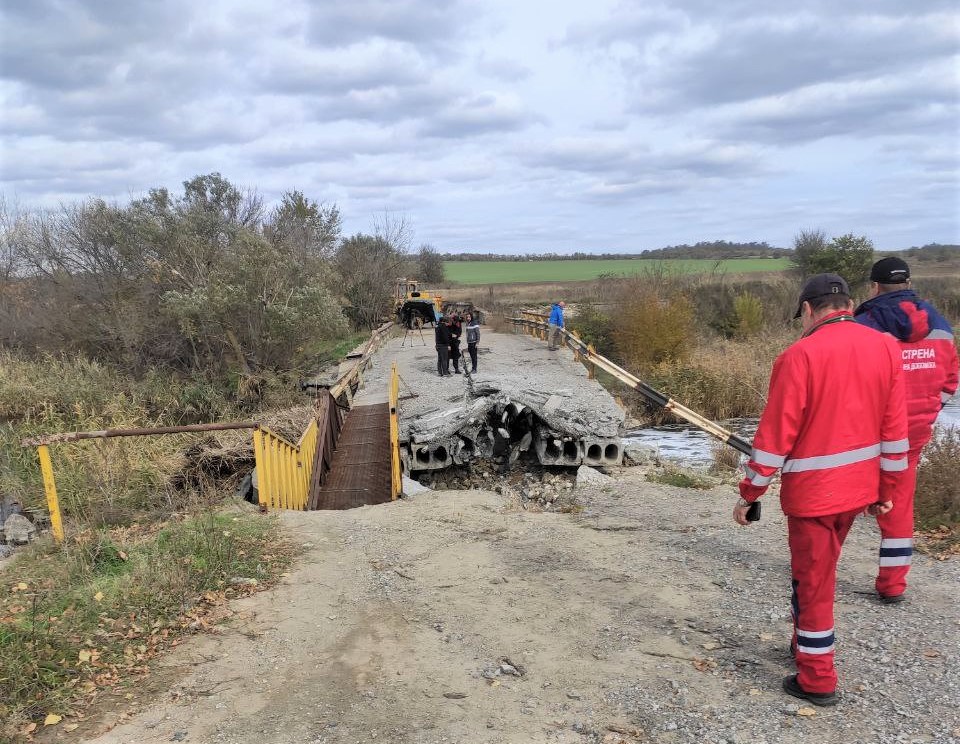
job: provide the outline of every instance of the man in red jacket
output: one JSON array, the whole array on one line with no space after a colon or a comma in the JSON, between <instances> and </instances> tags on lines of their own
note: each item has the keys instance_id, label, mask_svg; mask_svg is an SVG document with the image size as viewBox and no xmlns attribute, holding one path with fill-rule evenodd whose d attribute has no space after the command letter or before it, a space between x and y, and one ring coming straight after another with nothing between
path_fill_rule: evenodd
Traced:
<instances>
[{"instance_id":1,"label":"man in red jacket","mask_svg":"<svg viewBox=\"0 0 960 744\"><path fill-rule=\"evenodd\" d=\"M834 603L836 568L842 545L855 517L866 509L875 514L889 512L900 493L908 451L905 394L899 349L891 337L875 333L854 321L847 283L837 274L822 274L809 278L802 290L796 316L802 319L803 336L778 356L772 371L767 402L753 444L733 519L746 526L748 507L764 493L778 469L782 469L780 500L787 518L793 590L792 601L794 632L791 645L798 673L784 678L784 691L818 705L836 704L837 675L834 666Z\"/></svg>"},{"instance_id":2,"label":"man in red jacket","mask_svg":"<svg viewBox=\"0 0 960 744\"><path fill-rule=\"evenodd\" d=\"M909 443L908 464L902 496L890 513L878 517L881 539L878 574L875 585L882 601L895 604L903 600L912 557L916 471L922 449L931 438L933 425L941 408L957 390L959 365L952 327L929 303L919 298L910 287L910 272L908 264L898 257L887 257L876 262L871 269L870 298L856 309L855 318L859 323L894 336L900 348L906 387Z\"/></svg>"}]
</instances>

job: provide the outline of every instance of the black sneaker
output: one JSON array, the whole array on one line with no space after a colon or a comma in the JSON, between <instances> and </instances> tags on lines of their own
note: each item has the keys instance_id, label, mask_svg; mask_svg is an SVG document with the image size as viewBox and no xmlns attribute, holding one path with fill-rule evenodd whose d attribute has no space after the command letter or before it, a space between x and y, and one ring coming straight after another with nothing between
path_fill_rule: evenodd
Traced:
<instances>
[{"instance_id":1,"label":"black sneaker","mask_svg":"<svg viewBox=\"0 0 960 744\"><path fill-rule=\"evenodd\" d=\"M783 678L783 688L786 693L797 698L803 699L817 706L833 706L838 703L839 697L836 691L828 693L818 693L808 692L804 690L797 681L797 675L791 675Z\"/></svg>"},{"instance_id":2,"label":"black sneaker","mask_svg":"<svg viewBox=\"0 0 960 744\"><path fill-rule=\"evenodd\" d=\"M881 602L888 605L901 603L905 601L905 595L906 594L902 593L897 595L886 595L880 594L879 597Z\"/></svg>"}]
</instances>

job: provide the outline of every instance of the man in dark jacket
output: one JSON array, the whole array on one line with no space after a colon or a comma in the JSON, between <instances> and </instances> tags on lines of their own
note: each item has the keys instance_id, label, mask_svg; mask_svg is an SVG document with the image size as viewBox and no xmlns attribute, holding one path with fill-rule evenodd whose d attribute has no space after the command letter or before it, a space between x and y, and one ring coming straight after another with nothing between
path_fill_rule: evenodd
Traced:
<instances>
[{"instance_id":1,"label":"man in dark jacket","mask_svg":"<svg viewBox=\"0 0 960 744\"><path fill-rule=\"evenodd\" d=\"M450 346L449 355L454 367L454 374L460 374L459 364L461 355L459 350L462 331L462 325L459 316L455 315L450 318L449 332ZM449 366L447 370L449 374Z\"/></svg>"},{"instance_id":2,"label":"man in dark jacket","mask_svg":"<svg viewBox=\"0 0 960 744\"><path fill-rule=\"evenodd\" d=\"M856 309L855 318L859 323L891 335L899 344L906 387L909 443L907 474L903 484L904 492L891 512L878 518L881 535L878 575L874 586L885 603L896 603L903 600L912 557L913 513L917 466L922 449L931 438L933 425L941 408L958 389L958 359L951 326L931 305L918 297L910 287L910 273L908 263L897 257L887 257L875 263L871 271L870 298Z\"/></svg>"},{"instance_id":3,"label":"man in dark jacket","mask_svg":"<svg viewBox=\"0 0 960 744\"><path fill-rule=\"evenodd\" d=\"M445 317L437 321L435 329L435 345L438 357L437 365L439 376L449 376L449 361L450 339L449 319Z\"/></svg>"}]
</instances>

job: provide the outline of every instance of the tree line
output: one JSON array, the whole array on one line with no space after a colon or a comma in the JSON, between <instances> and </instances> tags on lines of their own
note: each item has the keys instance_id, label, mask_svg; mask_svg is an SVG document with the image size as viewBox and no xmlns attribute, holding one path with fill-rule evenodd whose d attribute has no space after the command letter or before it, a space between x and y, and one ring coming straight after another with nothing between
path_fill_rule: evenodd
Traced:
<instances>
[{"instance_id":1,"label":"tree line","mask_svg":"<svg viewBox=\"0 0 960 744\"><path fill-rule=\"evenodd\" d=\"M416 272L416 258L409 253L410 227L387 214L377 219L370 233L342 236L342 216L336 205L316 202L297 190L285 193L277 207L267 209L258 193L239 188L216 172L184 181L181 194L159 187L123 206L96 198L45 210L17 211L5 205L0 210L0 344L30 352L79 352L137 371L156 366L215 374L291 368L306 346L377 325L390 311L395 278Z\"/></svg>"}]
</instances>

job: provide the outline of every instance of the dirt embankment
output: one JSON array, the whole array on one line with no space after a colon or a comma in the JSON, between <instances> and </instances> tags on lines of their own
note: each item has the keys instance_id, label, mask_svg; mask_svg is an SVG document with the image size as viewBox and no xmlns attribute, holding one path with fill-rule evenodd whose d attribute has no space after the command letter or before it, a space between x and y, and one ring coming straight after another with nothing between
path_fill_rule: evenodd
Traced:
<instances>
[{"instance_id":1,"label":"dirt embankment","mask_svg":"<svg viewBox=\"0 0 960 744\"><path fill-rule=\"evenodd\" d=\"M283 517L309 547L302 565L279 587L241 602L244 620L214 636L198 637L170 656L166 670L174 682L155 702L93 741L106 744L182 741L226 744L394 742L405 744L559 742L960 742L960 647L960 563L917 557L907 605L881 606L871 593L877 545L876 526L865 519L857 523L846 546L838 583L838 660L844 696L838 708L809 710L780 691L781 678L789 672L789 578L784 522L770 497L762 522L744 530L729 520L735 491L729 485L702 492L650 484L639 468L622 471L613 484L578 494L584 510L576 514L530 513L490 491L456 491L422 494L407 502L335 513L288 514Z\"/></svg>"}]
</instances>

